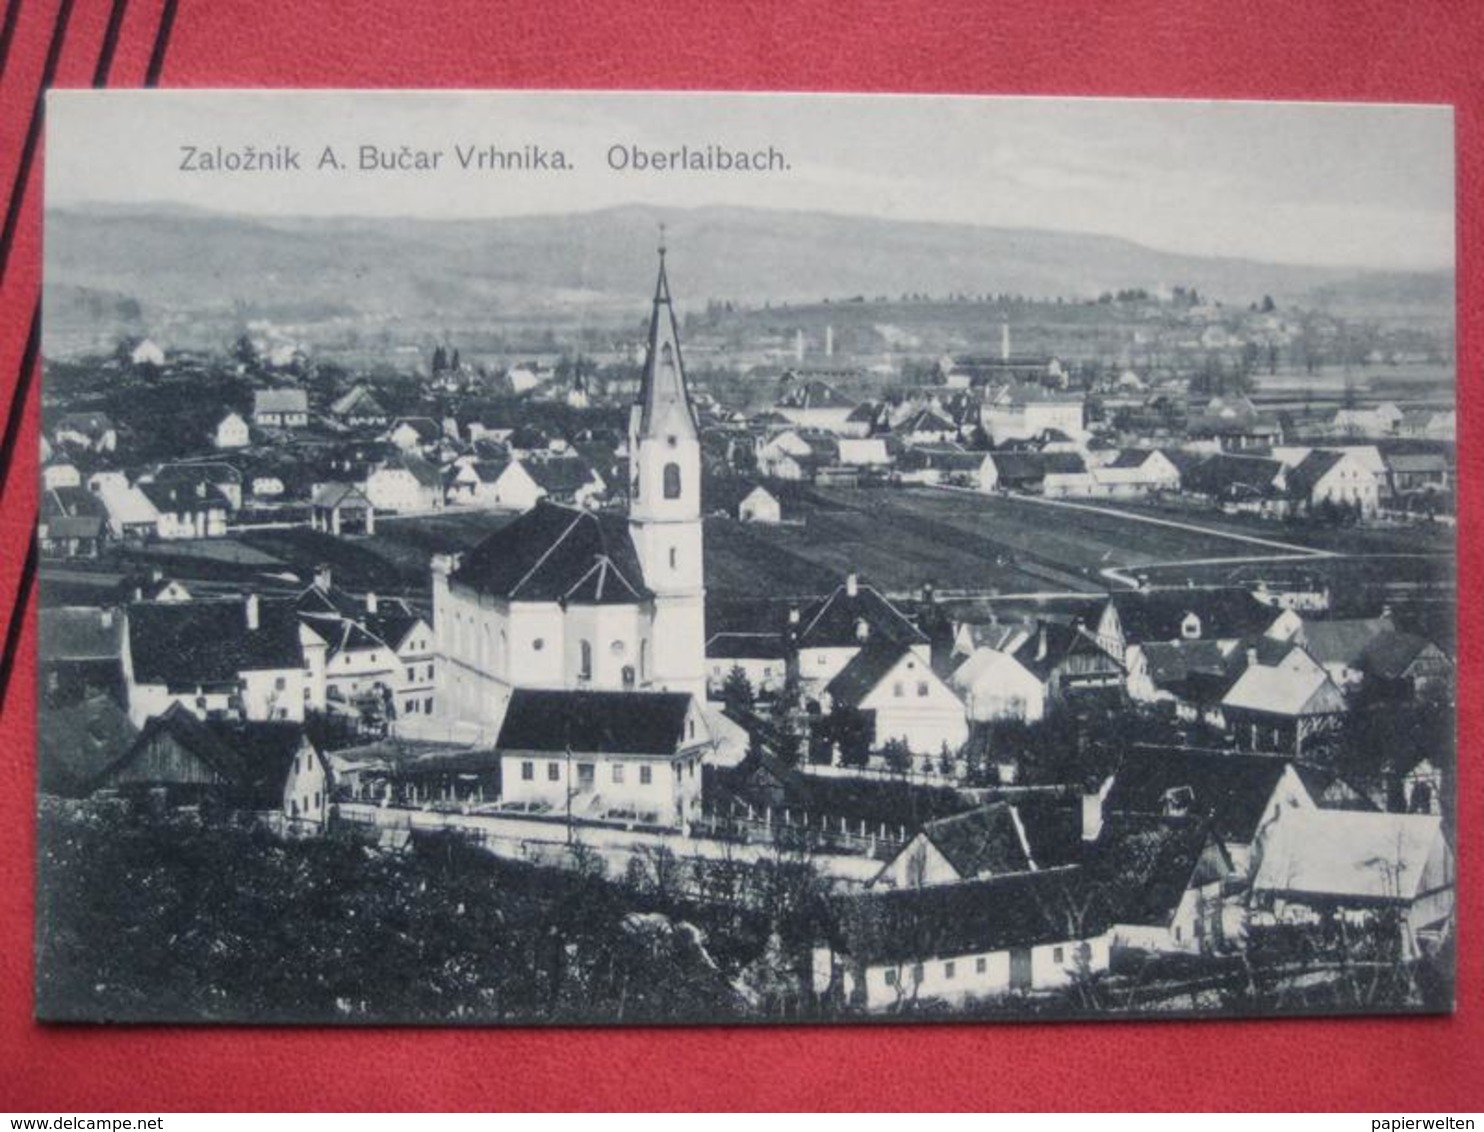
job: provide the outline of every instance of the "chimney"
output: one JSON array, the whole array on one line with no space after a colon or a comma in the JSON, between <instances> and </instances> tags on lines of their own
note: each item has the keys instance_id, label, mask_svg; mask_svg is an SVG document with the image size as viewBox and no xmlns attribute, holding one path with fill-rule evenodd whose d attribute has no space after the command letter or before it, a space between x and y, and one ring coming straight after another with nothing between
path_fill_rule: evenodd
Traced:
<instances>
[{"instance_id":1,"label":"chimney","mask_svg":"<svg viewBox=\"0 0 1484 1132\"><path fill-rule=\"evenodd\" d=\"M199 481L196 485L196 494L198 498L205 499L207 492L207 484L203 481Z\"/></svg>"},{"instance_id":2,"label":"chimney","mask_svg":"<svg viewBox=\"0 0 1484 1132\"><path fill-rule=\"evenodd\" d=\"M1247 665L1249 668L1258 666L1258 653L1256 647L1247 647L1246 654Z\"/></svg>"},{"instance_id":3,"label":"chimney","mask_svg":"<svg viewBox=\"0 0 1484 1132\"><path fill-rule=\"evenodd\" d=\"M825 333L825 353L826 357L833 357L833 325L827 325Z\"/></svg>"},{"instance_id":4,"label":"chimney","mask_svg":"<svg viewBox=\"0 0 1484 1132\"><path fill-rule=\"evenodd\" d=\"M315 567L314 580L315 587L324 592L328 593L332 586L332 570L330 566L325 564L321 564Z\"/></svg>"},{"instance_id":5,"label":"chimney","mask_svg":"<svg viewBox=\"0 0 1484 1132\"><path fill-rule=\"evenodd\" d=\"M857 640L864 643L868 640L870 633L870 627L867 621L863 618L856 620L855 633Z\"/></svg>"},{"instance_id":6,"label":"chimney","mask_svg":"<svg viewBox=\"0 0 1484 1132\"><path fill-rule=\"evenodd\" d=\"M378 612L378 598L376 593L368 591L365 596L365 608L367 613L373 615Z\"/></svg>"},{"instance_id":7,"label":"chimney","mask_svg":"<svg viewBox=\"0 0 1484 1132\"><path fill-rule=\"evenodd\" d=\"M112 629L114 618L114 610L110 607L100 609L100 624L103 629Z\"/></svg>"},{"instance_id":8,"label":"chimney","mask_svg":"<svg viewBox=\"0 0 1484 1132\"><path fill-rule=\"evenodd\" d=\"M1008 320L1002 321L1001 334L1001 361L1008 363L1011 357L1010 334L1010 330Z\"/></svg>"},{"instance_id":9,"label":"chimney","mask_svg":"<svg viewBox=\"0 0 1484 1132\"><path fill-rule=\"evenodd\" d=\"M788 614L788 621L790 625L796 626L800 623L801 617L800 610L796 607L790 607Z\"/></svg>"},{"instance_id":10,"label":"chimney","mask_svg":"<svg viewBox=\"0 0 1484 1132\"><path fill-rule=\"evenodd\" d=\"M160 567L156 566L151 568L149 572L149 578L152 583L158 583L162 581L164 576L163 571Z\"/></svg>"},{"instance_id":11,"label":"chimney","mask_svg":"<svg viewBox=\"0 0 1484 1132\"><path fill-rule=\"evenodd\" d=\"M246 626L249 631L257 631L260 625L259 608L259 599L257 593L251 593L246 596L245 603L245 610Z\"/></svg>"},{"instance_id":12,"label":"chimney","mask_svg":"<svg viewBox=\"0 0 1484 1132\"><path fill-rule=\"evenodd\" d=\"M1082 840L1087 842L1096 841L1100 835L1104 819L1104 803L1113 783L1113 776L1109 776L1096 793L1083 795L1081 799L1082 811Z\"/></svg>"},{"instance_id":13,"label":"chimney","mask_svg":"<svg viewBox=\"0 0 1484 1132\"><path fill-rule=\"evenodd\" d=\"M795 357L797 362L802 363L805 358L805 343L803 329L797 329L795 336Z\"/></svg>"},{"instance_id":14,"label":"chimney","mask_svg":"<svg viewBox=\"0 0 1484 1132\"><path fill-rule=\"evenodd\" d=\"M853 598L858 595L858 578L856 573L851 572L846 575L845 586L845 591L847 596Z\"/></svg>"},{"instance_id":15,"label":"chimney","mask_svg":"<svg viewBox=\"0 0 1484 1132\"><path fill-rule=\"evenodd\" d=\"M1036 659L1040 661L1045 659L1048 648L1047 634L1045 622L1041 620L1038 624Z\"/></svg>"}]
</instances>

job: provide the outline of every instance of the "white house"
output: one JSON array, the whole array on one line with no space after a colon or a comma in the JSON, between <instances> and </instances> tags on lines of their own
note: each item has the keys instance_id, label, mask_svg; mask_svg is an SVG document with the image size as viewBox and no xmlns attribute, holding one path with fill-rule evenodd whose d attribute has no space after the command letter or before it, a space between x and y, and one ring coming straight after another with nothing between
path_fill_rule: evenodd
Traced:
<instances>
[{"instance_id":1,"label":"white house","mask_svg":"<svg viewBox=\"0 0 1484 1132\"><path fill-rule=\"evenodd\" d=\"M1002 649L983 647L977 649L957 667L950 680L952 688L962 699L967 717L974 722L989 722L1014 719L1033 723L1044 717L1046 706L1046 688L1043 680L1013 655L1030 636L1027 631Z\"/></svg>"},{"instance_id":2,"label":"white house","mask_svg":"<svg viewBox=\"0 0 1484 1132\"><path fill-rule=\"evenodd\" d=\"M216 449L235 449L245 447L250 443L249 427L245 419L234 411L229 411L216 422L212 434L212 443Z\"/></svg>"},{"instance_id":3,"label":"white house","mask_svg":"<svg viewBox=\"0 0 1484 1132\"><path fill-rule=\"evenodd\" d=\"M801 679L812 689L822 689L870 642L904 643L911 647L925 665L931 659L929 639L914 624L871 585L860 582L856 574L852 573L831 594L803 609L796 621L798 660Z\"/></svg>"},{"instance_id":4,"label":"white house","mask_svg":"<svg viewBox=\"0 0 1484 1132\"><path fill-rule=\"evenodd\" d=\"M1381 483L1376 474L1351 452L1315 449L1289 471L1286 484L1295 501L1315 508L1326 503L1360 508L1361 515L1372 516L1378 508Z\"/></svg>"},{"instance_id":5,"label":"white house","mask_svg":"<svg viewBox=\"0 0 1484 1132\"><path fill-rule=\"evenodd\" d=\"M681 829L700 815L701 765L713 742L702 703L688 693L662 692L542 690L519 688L512 695L495 745L501 756L502 804L574 819L630 821Z\"/></svg>"},{"instance_id":6,"label":"white house","mask_svg":"<svg viewBox=\"0 0 1484 1132\"><path fill-rule=\"evenodd\" d=\"M738 517L741 521L774 524L779 523L782 519L780 501L761 484L753 486L743 497L738 504Z\"/></svg>"},{"instance_id":7,"label":"white house","mask_svg":"<svg viewBox=\"0 0 1484 1132\"><path fill-rule=\"evenodd\" d=\"M1252 881L1252 906L1268 911L1281 923L1314 923L1325 911L1335 911L1352 920L1365 920L1384 908L1400 914L1403 948L1413 956L1435 944L1450 930L1455 901L1456 861L1438 815L1316 810L1282 811L1265 829L1253 855L1257 863Z\"/></svg>"},{"instance_id":8,"label":"white house","mask_svg":"<svg viewBox=\"0 0 1484 1132\"><path fill-rule=\"evenodd\" d=\"M447 490L447 499L450 504L496 510L527 511L546 495L546 491L531 475L521 460L483 460L460 462L455 465Z\"/></svg>"},{"instance_id":9,"label":"white house","mask_svg":"<svg viewBox=\"0 0 1484 1132\"><path fill-rule=\"evenodd\" d=\"M308 394L303 388L290 387L286 388L259 389L254 391L253 421L261 428L302 428L308 425Z\"/></svg>"},{"instance_id":10,"label":"white house","mask_svg":"<svg viewBox=\"0 0 1484 1132\"><path fill-rule=\"evenodd\" d=\"M1057 990L1108 969L1110 941L1104 917L1083 913L1085 878L1073 867L1015 874L965 883L881 891L841 899L837 905L841 927L841 951L816 950L816 984L837 986L847 1002L873 1012L885 1012L932 1000L959 1007L980 999Z\"/></svg>"},{"instance_id":11,"label":"white house","mask_svg":"<svg viewBox=\"0 0 1484 1132\"><path fill-rule=\"evenodd\" d=\"M158 344L147 338L137 344L131 352L130 357L131 363L136 366L148 366L161 367L165 364L166 358L163 350Z\"/></svg>"},{"instance_id":12,"label":"white house","mask_svg":"<svg viewBox=\"0 0 1484 1132\"><path fill-rule=\"evenodd\" d=\"M1034 439L1051 430L1058 431L1074 441L1082 441L1086 438L1084 397L1080 393L1053 391L1038 384L1020 383L1005 388L985 402L980 411L980 424L996 447L1013 440Z\"/></svg>"},{"instance_id":13,"label":"white house","mask_svg":"<svg viewBox=\"0 0 1484 1132\"><path fill-rule=\"evenodd\" d=\"M442 477L436 468L416 455L403 454L378 466L367 475L362 492L376 511L405 512L420 512L440 510L445 506Z\"/></svg>"},{"instance_id":14,"label":"white house","mask_svg":"<svg viewBox=\"0 0 1484 1132\"><path fill-rule=\"evenodd\" d=\"M894 739L904 742L916 754L935 755L945 748L955 753L969 737L963 702L933 670L930 664L908 644L879 641L866 644L825 686L820 705L827 711L837 707L856 708L873 721L873 746L880 746Z\"/></svg>"}]
</instances>

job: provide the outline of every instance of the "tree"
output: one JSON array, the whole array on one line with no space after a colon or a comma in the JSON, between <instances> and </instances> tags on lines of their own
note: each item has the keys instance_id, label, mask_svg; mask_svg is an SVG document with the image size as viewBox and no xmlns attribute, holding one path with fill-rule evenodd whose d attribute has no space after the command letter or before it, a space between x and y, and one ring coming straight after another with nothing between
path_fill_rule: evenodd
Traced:
<instances>
[{"instance_id":1,"label":"tree","mask_svg":"<svg viewBox=\"0 0 1484 1132\"><path fill-rule=\"evenodd\" d=\"M741 664L736 664L729 671L722 686L721 697L725 708L734 715L749 712L755 699L754 690Z\"/></svg>"},{"instance_id":2,"label":"tree","mask_svg":"<svg viewBox=\"0 0 1484 1132\"><path fill-rule=\"evenodd\" d=\"M882 745L880 753L890 770L894 773L905 774L911 770L914 755L906 741L900 738L892 738Z\"/></svg>"}]
</instances>

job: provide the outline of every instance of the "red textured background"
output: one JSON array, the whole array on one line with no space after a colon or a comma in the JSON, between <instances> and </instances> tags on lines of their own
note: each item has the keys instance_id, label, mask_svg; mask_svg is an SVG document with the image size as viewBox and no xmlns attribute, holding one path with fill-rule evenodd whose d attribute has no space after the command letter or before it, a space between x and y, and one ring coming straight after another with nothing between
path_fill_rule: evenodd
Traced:
<instances>
[{"instance_id":1,"label":"red textured background","mask_svg":"<svg viewBox=\"0 0 1484 1132\"><path fill-rule=\"evenodd\" d=\"M1442 102L1457 106L1462 539L1459 1012L1451 1018L900 1027L631 1030L314 1030L39 1027L31 1021L34 756L33 623L29 621L0 727L0 1107L49 1111L237 1109L867 1107L1456 1110L1482 1107L1484 976L1479 960L1481 835L1479 608L1470 584L1479 569L1480 474L1478 369L1484 337L1477 303L1484 281L1484 4L1462 0L1330 3L1326 0L1124 0L1120 4L1005 0L991 4L866 0L845 4L594 2L463 3L182 0L159 82L164 87L511 87L836 90ZM12 183L60 0L14 0L22 5L9 65L0 80L0 187ZM0 408L15 383L38 278L41 163L36 164L0 298ZM0 603L8 616L35 514L36 392L0 509ZM75 0L55 85L89 85L110 11L108 0ZM141 86L161 18L161 0L129 0L110 83Z\"/></svg>"}]
</instances>

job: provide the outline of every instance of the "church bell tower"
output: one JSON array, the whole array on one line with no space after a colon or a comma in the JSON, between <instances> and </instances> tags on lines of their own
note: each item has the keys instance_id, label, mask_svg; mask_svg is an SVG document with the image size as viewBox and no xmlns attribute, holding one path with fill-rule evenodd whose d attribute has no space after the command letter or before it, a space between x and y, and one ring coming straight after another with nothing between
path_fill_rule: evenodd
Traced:
<instances>
[{"instance_id":1,"label":"church bell tower","mask_svg":"<svg viewBox=\"0 0 1484 1132\"><path fill-rule=\"evenodd\" d=\"M640 682L654 689L688 691L705 698L704 578L702 541L699 426L686 387L676 321L666 272L666 250L662 239L644 368L638 396L631 410L628 439L630 469L629 500L630 531L655 608Z\"/></svg>"}]
</instances>

